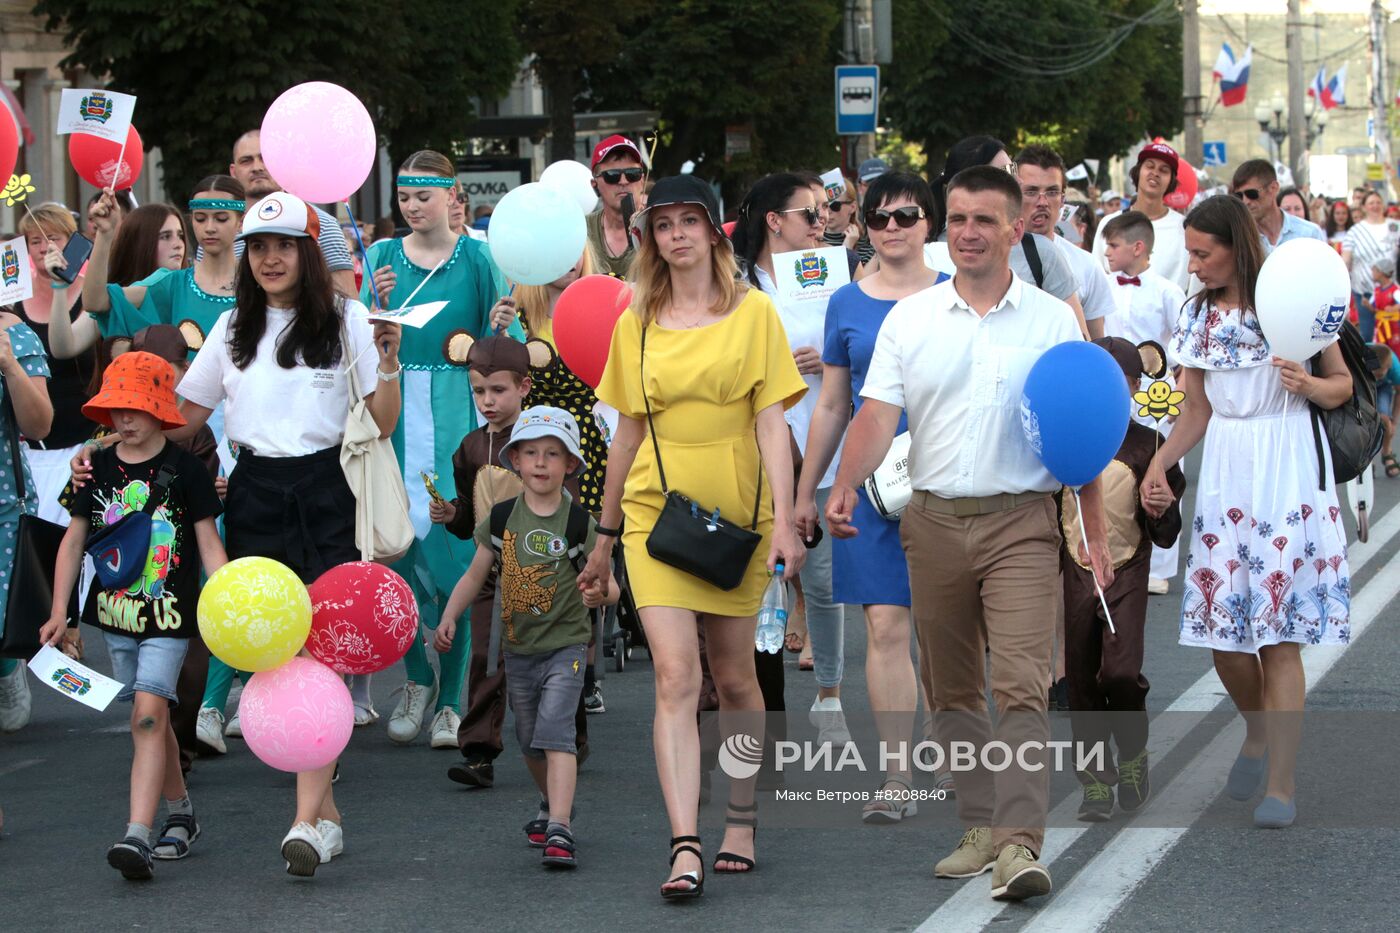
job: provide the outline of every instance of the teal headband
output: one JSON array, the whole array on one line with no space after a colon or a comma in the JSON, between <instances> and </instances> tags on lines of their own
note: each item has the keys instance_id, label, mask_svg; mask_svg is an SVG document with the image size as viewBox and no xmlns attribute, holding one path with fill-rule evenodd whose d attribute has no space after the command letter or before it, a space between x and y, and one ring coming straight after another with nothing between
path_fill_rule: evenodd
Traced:
<instances>
[{"instance_id":1,"label":"teal headband","mask_svg":"<svg viewBox=\"0 0 1400 933\"><path fill-rule=\"evenodd\" d=\"M397 187L429 187L454 188L457 184L457 179L439 176L399 175L396 179Z\"/></svg>"},{"instance_id":2,"label":"teal headband","mask_svg":"<svg viewBox=\"0 0 1400 933\"><path fill-rule=\"evenodd\" d=\"M239 200L206 198L193 198L188 203L188 208L191 212L199 210L206 210L246 212L245 202Z\"/></svg>"}]
</instances>

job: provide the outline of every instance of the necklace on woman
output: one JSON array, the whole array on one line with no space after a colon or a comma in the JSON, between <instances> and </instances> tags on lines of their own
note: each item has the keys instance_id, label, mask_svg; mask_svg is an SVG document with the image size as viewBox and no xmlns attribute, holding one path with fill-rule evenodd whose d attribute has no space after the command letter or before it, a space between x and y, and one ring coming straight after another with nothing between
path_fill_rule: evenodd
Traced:
<instances>
[{"instance_id":1,"label":"necklace on woman","mask_svg":"<svg viewBox=\"0 0 1400 933\"><path fill-rule=\"evenodd\" d=\"M671 315L676 321L687 329L692 329L701 327L704 320L709 314L709 305L699 305L700 314L693 321L689 321L682 317L679 308L673 304L670 309Z\"/></svg>"}]
</instances>

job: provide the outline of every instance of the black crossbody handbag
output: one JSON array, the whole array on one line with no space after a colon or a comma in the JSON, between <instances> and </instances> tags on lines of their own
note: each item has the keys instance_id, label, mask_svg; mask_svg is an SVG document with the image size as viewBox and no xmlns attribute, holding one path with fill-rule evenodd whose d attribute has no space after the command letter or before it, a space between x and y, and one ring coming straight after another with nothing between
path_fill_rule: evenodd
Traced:
<instances>
[{"instance_id":1,"label":"black crossbody handbag","mask_svg":"<svg viewBox=\"0 0 1400 933\"><path fill-rule=\"evenodd\" d=\"M647 540L647 550L651 557L727 591L734 590L742 583L762 536L756 531L762 491L762 465L760 461L753 515L749 528L744 528L723 519L718 509L709 509L668 487L645 384L644 370L646 330L644 326L641 337L641 365L643 397L665 503Z\"/></svg>"}]
</instances>

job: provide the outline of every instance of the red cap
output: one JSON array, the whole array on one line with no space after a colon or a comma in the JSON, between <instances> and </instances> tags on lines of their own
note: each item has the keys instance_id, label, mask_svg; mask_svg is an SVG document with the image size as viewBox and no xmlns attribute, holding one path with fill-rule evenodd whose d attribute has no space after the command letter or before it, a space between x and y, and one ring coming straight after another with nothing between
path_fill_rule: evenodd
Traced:
<instances>
[{"instance_id":1,"label":"red cap","mask_svg":"<svg viewBox=\"0 0 1400 933\"><path fill-rule=\"evenodd\" d=\"M1153 142L1144 146L1138 153L1136 164L1141 165L1146 159L1154 158L1166 163L1170 166L1174 179L1178 172L1179 160L1178 152L1164 142Z\"/></svg>"},{"instance_id":2,"label":"red cap","mask_svg":"<svg viewBox=\"0 0 1400 933\"><path fill-rule=\"evenodd\" d=\"M627 150L636 156L639 163L646 166L641 151L635 142L622 135L612 135L599 142L594 148L590 168L596 170L597 166L613 151L620 148Z\"/></svg>"}]
</instances>

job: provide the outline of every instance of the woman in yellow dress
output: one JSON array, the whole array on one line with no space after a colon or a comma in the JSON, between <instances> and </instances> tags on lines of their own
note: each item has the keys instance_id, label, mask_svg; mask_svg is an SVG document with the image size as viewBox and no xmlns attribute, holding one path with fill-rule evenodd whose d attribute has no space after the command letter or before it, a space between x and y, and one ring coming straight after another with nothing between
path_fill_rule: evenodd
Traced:
<instances>
[{"instance_id":1,"label":"woman in yellow dress","mask_svg":"<svg viewBox=\"0 0 1400 933\"><path fill-rule=\"evenodd\" d=\"M621 413L610 451L598 541L579 582L607 581L612 552L624 514L627 522L623 543L631 584L654 663L657 702L653 734L659 776L671 826L673 874L660 889L663 897L692 897L702 893L704 872L697 834L701 743L695 717L701 681L697 626L704 625L709 664L724 713L742 713L750 735L760 735L763 703L754 668L755 615L772 569L782 563L788 580L795 576L806 556L793 517L793 475L788 430L782 413L806 392L775 308L768 296L737 281L733 249L721 231L717 201L709 185L691 175L659 180L635 225L640 241L632 268L633 302L615 326L607 367L596 395ZM760 498L757 528L764 538L740 586L727 592L651 557L646 545L664 502L659 466L664 468L668 487L747 528ZM754 869L753 779L732 785L724 839L713 868L720 872L744 872ZM647 405L651 411L662 464L648 439ZM771 495L759 496L761 482Z\"/></svg>"}]
</instances>

